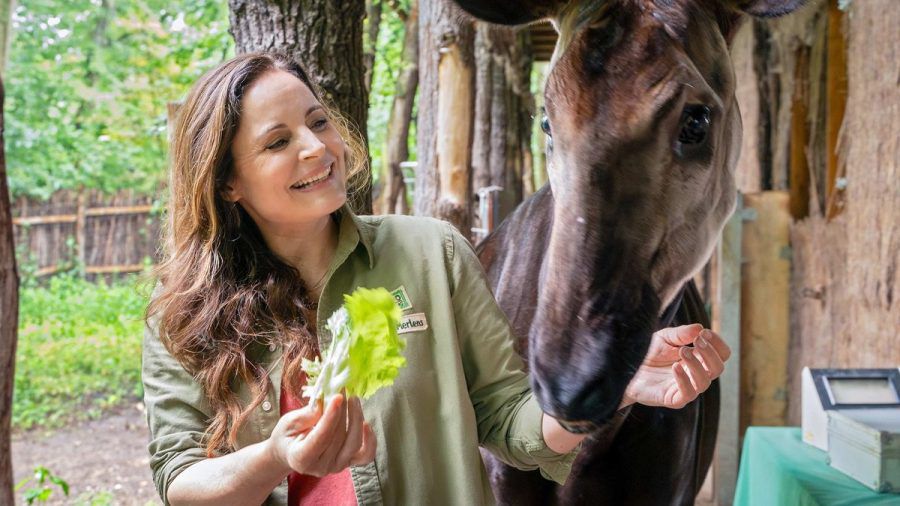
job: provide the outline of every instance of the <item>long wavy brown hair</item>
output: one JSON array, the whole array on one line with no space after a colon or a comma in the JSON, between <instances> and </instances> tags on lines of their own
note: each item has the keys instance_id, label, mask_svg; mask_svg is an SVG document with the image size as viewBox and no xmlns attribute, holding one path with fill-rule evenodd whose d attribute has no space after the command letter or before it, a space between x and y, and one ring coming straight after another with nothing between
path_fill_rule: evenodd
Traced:
<instances>
[{"instance_id":1,"label":"long wavy brown hair","mask_svg":"<svg viewBox=\"0 0 900 506\"><path fill-rule=\"evenodd\" d=\"M321 103L321 94L298 63L286 56L269 53L251 53L235 57L205 74L192 88L180 110L171 140L168 214L163 234L163 259L155 271L159 284L146 312L147 324L155 327L164 346L200 384L214 414L205 437L207 454L211 456L233 450L239 428L266 396L269 374L250 354L252 345L280 344L283 348L283 377L290 392L298 396L301 388L300 359L316 355L314 304L298 272L268 249L256 224L240 205L225 200L225 185L233 174L231 146L240 121L242 96L247 88L266 72L284 70L303 81ZM366 169L367 157L357 131L325 104L346 145L347 181ZM241 382L250 386L253 396L250 405L242 405L235 390Z\"/></svg>"}]
</instances>

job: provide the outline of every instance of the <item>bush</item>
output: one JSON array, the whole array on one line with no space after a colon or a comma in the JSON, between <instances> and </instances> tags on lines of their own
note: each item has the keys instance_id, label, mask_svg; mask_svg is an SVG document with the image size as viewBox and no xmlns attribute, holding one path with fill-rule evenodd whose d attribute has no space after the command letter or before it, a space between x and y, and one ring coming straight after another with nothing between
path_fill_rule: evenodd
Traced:
<instances>
[{"instance_id":1,"label":"bush","mask_svg":"<svg viewBox=\"0 0 900 506\"><path fill-rule=\"evenodd\" d=\"M149 293L134 277L110 284L88 282L73 274L64 274L51 279L46 286L24 286L20 292L19 341L16 360L15 385L12 422L16 429L27 429L38 426L57 427L68 421L98 417L103 410L142 395L140 376L141 341L143 333L143 316Z\"/></svg>"}]
</instances>

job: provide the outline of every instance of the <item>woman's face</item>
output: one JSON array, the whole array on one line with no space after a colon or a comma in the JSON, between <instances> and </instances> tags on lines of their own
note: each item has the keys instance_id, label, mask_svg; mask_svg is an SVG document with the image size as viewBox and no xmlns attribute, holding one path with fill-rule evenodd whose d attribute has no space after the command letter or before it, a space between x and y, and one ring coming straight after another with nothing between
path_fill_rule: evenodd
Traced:
<instances>
[{"instance_id":1,"label":"woman's face","mask_svg":"<svg viewBox=\"0 0 900 506\"><path fill-rule=\"evenodd\" d=\"M240 203L264 234L287 234L296 228L316 222L341 207L346 200L345 173L345 144L323 107L304 83L293 75L281 70L274 70L265 73L246 89L242 101L242 112L231 149L234 160L234 170L226 191L229 200Z\"/></svg>"}]
</instances>

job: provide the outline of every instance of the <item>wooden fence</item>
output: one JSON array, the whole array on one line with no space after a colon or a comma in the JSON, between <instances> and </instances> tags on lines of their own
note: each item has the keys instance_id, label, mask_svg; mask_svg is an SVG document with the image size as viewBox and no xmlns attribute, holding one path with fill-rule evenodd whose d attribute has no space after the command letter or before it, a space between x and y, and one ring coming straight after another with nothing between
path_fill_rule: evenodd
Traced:
<instances>
[{"instance_id":1,"label":"wooden fence","mask_svg":"<svg viewBox=\"0 0 900 506\"><path fill-rule=\"evenodd\" d=\"M79 192L59 191L46 201L18 198L13 203L13 220L20 275L28 271L41 278L82 264L88 277L100 275L110 276L142 270L148 258L155 263L157 257L160 217L153 204L153 197L126 191L111 195L92 190Z\"/></svg>"}]
</instances>

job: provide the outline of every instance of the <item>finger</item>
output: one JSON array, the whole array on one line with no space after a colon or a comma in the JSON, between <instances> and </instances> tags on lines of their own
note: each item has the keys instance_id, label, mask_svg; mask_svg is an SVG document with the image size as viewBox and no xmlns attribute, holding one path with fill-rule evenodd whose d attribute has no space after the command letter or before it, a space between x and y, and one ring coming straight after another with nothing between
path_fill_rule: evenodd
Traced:
<instances>
[{"instance_id":1,"label":"finger","mask_svg":"<svg viewBox=\"0 0 900 506\"><path fill-rule=\"evenodd\" d=\"M335 422L335 426L329 438L329 444L320 457L320 461L328 473L341 470L335 467L335 462L347 436L347 411L349 400L342 396L342 403L339 409L338 417Z\"/></svg>"},{"instance_id":2,"label":"finger","mask_svg":"<svg viewBox=\"0 0 900 506\"><path fill-rule=\"evenodd\" d=\"M355 398L348 401L348 423L347 434L344 443L337 456L335 462L335 466L341 470L350 465L350 461L359 449L362 443L363 435L363 425L364 421L359 398Z\"/></svg>"},{"instance_id":3,"label":"finger","mask_svg":"<svg viewBox=\"0 0 900 506\"><path fill-rule=\"evenodd\" d=\"M708 377L712 380L719 377L724 370L724 363L717 352L707 340L701 335L695 342L695 346L694 350L698 353L706 369Z\"/></svg>"},{"instance_id":4,"label":"finger","mask_svg":"<svg viewBox=\"0 0 900 506\"><path fill-rule=\"evenodd\" d=\"M322 463L323 455L329 448L333 440L334 434L338 427L343 406L343 396L337 394L329 402L325 408L323 416L310 432L307 437L305 450L310 462L317 462Z\"/></svg>"},{"instance_id":5,"label":"finger","mask_svg":"<svg viewBox=\"0 0 900 506\"><path fill-rule=\"evenodd\" d=\"M679 409L683 407L688 403L692 401L696 398L697 394L685 369L681 363L674 363L672 368L680 395L676 395L677 401L673 398L672 407Z\"/></svg>"},{"instance_id":6,"label":"finger","mask_svg":"<svg viewBox=\"0 0 900 506\"><path fill-rule=\"evenodd\" d=\"M719 334L709 329L704 329L701 333L701 335L716 351L723 362L727 361L731 355L731 349Z\"/></svg>"},{"instance_id":7,"label":"finger","mask_svg":"<svg viewBox=\"0 0 900 506\"><path fill-rule=\"evenodd\" d=\"M374 432L366 421L363 424L363 432L362 445L355 455L351 458L350 465L355 466L368 464L375 460L376 452L376 448L377 444Z\"/></svg>"},{"instance_id":8,"label":"finger","mask_svg":"<svg viewBox=\"0 0 900 506\"><path fill-rule=\"evenodd\" d=\"M656 331L663 339L666 343L672 346L682 346L693 343L703 328L701 324L696 324L685 325L677 327L669 327Z\"/></svg>"},{"instance_id":9,"label":"finger","mask_svg":"<svg viewBox=\"0 0 900 506\"><path fill-rule=\"evenodd\" d=\"M293 410L282 416L277 423L274 432L282 430L285 435L293 437L299 434L312 428L321 417L321 411L305 407L299 409Z\"/></svg>"},{"instance_id":10,"label":"finger","mask_svg":"<svg viewBox=\"0 0 900 506\"><path fill-rule=\"evenodd\" d=\"M703 365L697 357L695 349L690 348L684 348L682 353L683 357L683 364L687 367L687 371L697 393L705 391L709 386L711 382L706 370Z\"/></svg>"}]
</instances>

